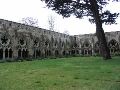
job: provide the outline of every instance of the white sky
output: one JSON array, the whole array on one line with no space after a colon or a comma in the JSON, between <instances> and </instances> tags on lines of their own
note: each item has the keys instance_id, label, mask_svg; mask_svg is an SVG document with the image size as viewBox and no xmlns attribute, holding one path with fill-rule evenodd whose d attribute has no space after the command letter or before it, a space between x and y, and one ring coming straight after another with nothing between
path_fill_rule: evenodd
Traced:
<instances>
[{"instance_id":1,"label":"white sky","mask_svg":"<svg viewBox=\"0 0 120 90\"><path fill-rule=\"evenodd\" d=\"M87 18L81 19L77 19L74 17L72 17L64 19L63 20L62 16L58 15L52 11L47 9L48 8L43 8L46 6L39 0L0 0L0 17L1 19L5 19L17 22L20 22L21 19L25 17L31 17L35 18L39 20L39 24L41 28L49 29L48 28L48 17L51 15L55 17L55 27L56 31L63 32L66 30L70 33L68 34L74 35L91 33L95 33L95 25L89 23L88 19ZM120 31L120 15L118 19L117 18L117 23L119 24L115 25L108 25L103 27L106 32L111 31ZM120 12L120 3L113 3L115 4L110 4L106 7L109 9L113 12Z\"/></svg>"}]
</instances>

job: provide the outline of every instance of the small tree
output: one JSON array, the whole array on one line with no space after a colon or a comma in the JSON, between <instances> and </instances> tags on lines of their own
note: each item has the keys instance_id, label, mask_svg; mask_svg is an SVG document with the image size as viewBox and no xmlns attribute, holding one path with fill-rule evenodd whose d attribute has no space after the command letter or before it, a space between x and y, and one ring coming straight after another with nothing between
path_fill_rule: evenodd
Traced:
<instances>
[{"instance_id":1,"label":"small tree","mask_svg":"<svg viewBox=\"0 0 120 90\"><path fill-rule=\"evenodd\" d=\"M33 26L38 27L38 19L36 19L32 17L25 17L27 18L22 18L21 23L24 23L22 24Z\"/></svg>"},{"instance_id":2,"label":"small tree","mask_svg":"<svg viewBox=\"0 0 120 90\"><path fill-rule=\"evenodd\" d=\"M108 11L103 11L103 7L104 9L105 5L107 5L109 1L120 1L118 0L42 0L40 1L45 1L45 2L49 9L50 8L55 11L59 14L60 14L64 17L70 17L71 15L75 15L77 19L78 17L79 19L83 17L83 16L87 16L88 18L88 16L92 18L90 21L95 23L96 25L96 35L98 39L100 46L100 50L101 56L105 59L109 59L111 58L110 53L110 51L107 45L107 44L103 28L102 27L102 23L109 24L113 24L115 23L115 19L118 17L118 13L110 13L110 11L106 10Z\"/></svg>"},{"instance_id":3,"label":"small tree","mask_svg":"<svg viewBox=\"0 0 120 90\"><path fill-rule=\"evenodd\" d=\"M55 31L55 18L53 16L49 16L48 18L49 30L54 31Z\"/></svg>"}]
</instances>

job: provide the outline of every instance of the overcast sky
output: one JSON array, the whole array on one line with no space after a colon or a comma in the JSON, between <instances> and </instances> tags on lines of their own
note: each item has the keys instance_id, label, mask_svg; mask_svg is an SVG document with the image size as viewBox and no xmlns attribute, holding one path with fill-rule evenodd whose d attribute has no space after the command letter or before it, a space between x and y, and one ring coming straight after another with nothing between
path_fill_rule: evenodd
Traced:
<instances>
[{"instance_id":1,"label":"overcast sky","mask_svg":"<svg viewBox=\"0 0 120 90\"><path fill-rule=\"evenodd\" d=\"M20 22L22 18L27 17L31 17L35 18L39 20L39 26L42 28L48 29L48 17L52 15L55 19L55 30L61 32L63 32L67 30L68 31L70 35L74 35L91 33L95 33L95 25L89 23L87 18L81 19L77 19L74 17L73 16L69 18L63 19L63 17L59 15L58 15L52 11L47 9L46 7L45 9L45 4L39 0L0 0L0 17L1 19L5 19L17 22ZM115 25L109 25L105 26L104 24L104 29L106 32L113 31L120 31L120 15L118 19L117 18L117 23L119 24ZM114 3L112 4L113 3L109 4L106 8L107 8L113 12L120 12L120 3Z\"/></svg>"}]
</instances>

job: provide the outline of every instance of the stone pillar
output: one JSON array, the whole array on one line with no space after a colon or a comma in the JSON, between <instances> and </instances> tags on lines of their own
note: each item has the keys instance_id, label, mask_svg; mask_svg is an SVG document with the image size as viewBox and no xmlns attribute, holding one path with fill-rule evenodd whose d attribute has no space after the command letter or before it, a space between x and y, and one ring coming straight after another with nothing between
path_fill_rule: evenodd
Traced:
<instances>
[{"instance_id":1,"label":"stone pillar","mask_svg":"<svg viewBox=\"0 0 120 90\"><path fill-rule=\"evenodd\" d=\"M5 48L3 48L3 60L5 60Z\"/></svg>"},{"instance_id":2,"label":"stone pillar","mask_svg":"<svg viewBox=\"0 0 120 90\"><path fill-rule=\"evenodd\" d=\"M55 50L52 50L52 55L54 58L55 54Z\"/></svg>"},{"instance_id":3,"label":"stone pillar","mask_svg":"<svg viewBox=\"0 0 120 90\"><path fill-rule=\"evenodd\" d=\"M71 50L69 50L69 56L71 56Z\"/></svg>"},{"instance_id":4,"label":"stone pillar","mask_svg":"<svg viewBox=\"0 0 120 90\"><path fill-rule=\"evenodd\" d=\"M79 51L79 55L81 55L81 49L77 50Z\"/></svg>"},{"instance_id":5,"label":"stone pillar","mask_svg":"<svg viewBox=\"0 0 120 90\"><path fill-rule=\"evenodd\" d=\"M13 61L13 49L12 52L12 58L11 58Z\"/></svg>"},{"instance_id":6,"label":"stone pillar","mask_svg":"<svg viewBox=\"0 0 120 90\"><path fill-rule=\"evenodd\" d=\"M45 50L43 48L41 51L41 57L44 58L45 56Z\"/></svg>"},{"instance_id":7,"label":"stone pillar","mask_svg":"<svg viewBox=\"0 0 120 90\"><path fill-rule=\"evenodd\" d=\"M92 43L92 56L95 55L94 50L94 45Z\"/></svg>"},{"instance_id":8,"label":"stone pillar","mask_svg":"<svg viewBox=\"0 0 120 90\"><path fill-rule=\"evenodd\" d=\"M82 53L81 44L79 47L79 54L82 55Z\"/></svg>"},{"instance_id":9,"label":"stone pillar","mask_svg":"<svg viewBox=\"0 0 120 90\"><path fill-rule=\"evenodd\" d=\"M21 56L20 56L22 59L23 55L22 56L23 49L21 49L21 50Z\"/></svg>"},{"instance_id":10,"label":"stone pillar","mask_svg":"<svg viewBox=\"0 0 120 90\"><path fill-rule=\"evenodd\" d=\"M92 50L92 56L95 54L94 51L93 47Z\"/></svg>"},{"instance_id":11,"label":"stone pillar","mask_svg":"<svg viewBox=\"0 0 120 90\"><path fill-rule=\"evenodd\" d=\"M15 48L13 49L12 58L17 59L18 57L18 50L16 50Z\"/></svg>"},{"instance_id":12,"label":"stone pillar","mask_svg":"<svg viewBox=\"0 0 120 90\"><path fill-rule=\"evenodd\" d=\"M83 55L85 55L85 50L83 48Z\"/></svg>"},{"instance_id":13,"label":"stone pillar","mask_svg":"<svg viewBox=\"0 0 120 90\"><path fill-rule=\"evenodd\" d=\"M33 58L34 52L35 51L31 48L28 48L28 56L29 58Z\"/></svg>"},{"instance_id":14,"label":"stone pillar","mask_svg":"<svg viewBox=\"0 0 120 90\"><path fill-rule=\"evenodd\" d=\"M59 50L59 56L62 57L63 56L63 52L62 54L63 50Z\"/></svg>"},{"instance_id":15,"label":"stone pillar","mask_svg":"<svg viewBox=\"0 0 120 90\"><path fill-rule=\"evenodd\" d=\"M36 49L34 49L34 54L36 59Z\"/></svg>"},{"instance_id":16,"label":"stone pillar","mask_svg":"<svg viewBox=\"0 0 120 90\"><path fill-rule=\"evenodd\" d=\"M9 56L9 48L8 50L8 58L6 59L10 59Z\"/></svg>"},{"instance_id":17,"label":"stone pillar","mask_svg":"<svg viewBox=\"0 0 120 90\"><path fill-rule=\"evenodd\" d=\"M89 54L89 49L87 49L87 57Z\"/></svg>"}]
</instances>

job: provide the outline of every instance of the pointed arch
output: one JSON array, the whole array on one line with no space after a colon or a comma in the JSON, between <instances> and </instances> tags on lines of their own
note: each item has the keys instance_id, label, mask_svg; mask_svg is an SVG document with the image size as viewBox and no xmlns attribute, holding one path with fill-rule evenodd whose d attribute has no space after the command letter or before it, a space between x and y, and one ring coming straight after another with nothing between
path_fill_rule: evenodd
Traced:
<instances>
[{"instance_id":1,"label":"pointed arch","mask_svg":"<svg viewBox=\"0 0 120 90\"><path fill-rule=\"evenodd\" d=\"M3 59L3 49L1 47L0 52L0 60Z\"/></svg>"},{"instance_id":2,"label":"pointed arch","mask_svg":"<svg viewBox=\"0 0 120 90\"><path fill-rule=\"evenodd\" d=\"M18 51L18 58L21 58L22 57L22 53L20 52L22 52L20 48Z\"/></svg>"},{"instance_id":3,"label":"pointed arch","mask_svg":"<svg viewBox=\"0 0 120 90\"><path fill-rule=\"evenodd\" d=\"M55 56L59 56L59 51L57 50L55 50Z\"/></svg>"},{"instance_id":4,"label":"pointed arch","mask_svg":"<svg viewBox=\"0 0 120 90\"><path fill-rule=\"evenodd\" d=\"M117 41L115 39L111 39L108 44L108 46L110 49L110 53L113 54L118 54L119 50L119 45Z\"/></svg>"},{"instance_id":5,"label":"pointed arch","mask_svg":"<svg viewBox=\"0 0 120 90\"><path fill-rule=\"evenodd\" d=\"M5 52L5 58L8 58L8 49L6 47Z\"/></svg>"},{"instance_id":6,"label":"pointed arch","mask_svg":"<svg viewBox=\"0 0 120 90\"><path fill-rule=\"evenodd\" d=\"M22 58L25 58L26 54L26 50L24 48L22 51Z\"/></svg>"},{"instance_id":7,"label":"pointed arch","mask_svg":"<svg viewBox=\"0 0 120 90\"><path fill-rule=\"evenodd\" d=\"M47 50L48 56L51 56L51 51L49 50Z\"/></svg>"},{"instance_id":8,"label":"pointed arch","mask_svg":"<svg viewBox=\"0 0 120 90\"><path fill-rule=\"evenodd\" d=\"M13 52L11 48L9 50L9 58L13 58L12 57Z\"/></svg>"},{"instance_id":9,"label":"pointed arch","mask_svg":"<svg viewBox=\"0 0 120 90\"><path fill-rule=\"evenodd\" d=\"M36 51L36 57L40 57L41 56L41 52L38 48Z\"/></svg>"},{"instance_id":10,"label":"pointed arch","mask_svg":"<svg viewBox=\"0 0 120 90\"><path fill-rule=\"evenodd\" d=\"M99 42L97 41L94 45L94 51L96 55L100 55L100 51Z\"/></svg>"},{"instance_id":11,"label":"pointed arch","mask_svg":"<svg viewBox=\"0 0 120 90\"><path fill-rule=\"evenodd\" d=\"M66 54L66 51L63 51L63 56L67 55Z\"/></svg>"},{"instance_id":12,"label":"pointed arch","mask_svg":"<svg viewBox=\"0 0 120 90\"><path fill-rule=\"evenodd\" d=\"M82 54L85 55L92 55L92 46L88 40L85 40L83 44L82 45Z\"/></svg>"}]
</instances>

